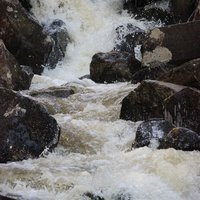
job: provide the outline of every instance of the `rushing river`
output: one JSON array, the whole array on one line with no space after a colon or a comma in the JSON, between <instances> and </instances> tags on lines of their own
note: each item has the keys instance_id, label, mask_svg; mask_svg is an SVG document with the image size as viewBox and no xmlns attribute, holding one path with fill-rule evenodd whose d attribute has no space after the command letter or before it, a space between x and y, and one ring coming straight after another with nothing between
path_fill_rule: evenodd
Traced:
<instances>
[{"instance_id":1,"label":"rushing river","mask_svg":"<svg viewBox=\"0 0 200 200\"><path fill-rule=\"evenodd\" d=\"M161 150L153 150L147 147L131 150L131 145L135 137L135 133L140 122L135 122L120 120L119 117L122 99L137 86L130 83L97 84L88 79L79 80L78 77L89 74L89 66L93 55L98 52L106 52L111 51L117 41L115 30L119 25L130 23L144 30L156 26L160 26L159 22L153 22L137 21L124 11L122 12L123 0L31 0L33 7L32 11L41 23L47 23L51 20L60 19L65 22L72 42L67 46L65 59L52 71L45 70L42 76L34 76L30 90L65 84L75 90L75 94L67 98L43 98L37 99L56 119L61 128L61 134L60 143L53 153L41 158L9 163L0 165L0 193L28 200L88 200L84 193L90 192L107 200L199 200L200 192L200 153L196 151L190 152L177 151L173 149Z\"/></svg>"}]
</instances>

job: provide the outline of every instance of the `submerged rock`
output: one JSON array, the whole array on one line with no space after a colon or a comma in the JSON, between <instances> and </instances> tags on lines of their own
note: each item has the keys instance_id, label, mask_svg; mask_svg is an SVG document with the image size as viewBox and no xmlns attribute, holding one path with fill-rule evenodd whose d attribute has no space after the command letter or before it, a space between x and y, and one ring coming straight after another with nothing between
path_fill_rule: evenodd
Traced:
<instances>
[{"instance_id":1,"label":"submerged rock","mask_svg":"<svg viewBox=\"0 0 200 200\"><path fill-rule=\"evenodd\" d=\"M37 158L43 153L53 150L53 149L58 143L60 135L60 129L55 119L48 114L38 103L11 90L3 88L0 88L0 146L0 163L5 163L9 161L19 161L24 159L33 158Z\"/></svg>"},{"instance_id":2,"label":"submerged rock","mask_svg":"<svg viewBox=\"0 0 200 200\"><path fill-rule=\"evenodd\" d=\"M170 96L184 88L184 86L181 86L169 83L162 82L158 81L149 80L145 80L133 91L129 93L129 95L123 99L122 104L120 116L120 119L130 120L133 121L137 121L146 120L150 118L164 118L164 112L163 103L166 98Z\"/></svg>"},{"instance_id":3,"label":"submerged rock","mask_svg":"<svg viewBox=\"0 0 200 200\"><path fill-rule=\"evenodd\" d=\"M198 89L200 89L200 58L196 59L195 59L186 63L185 63L179 67L175 68L171 70L167 73L162 74L161 76L156 79L159 81L161 81L173 83L175 84L187 86L194 87Z\"/></svg>"},{"instance_id":4,"label":"submerged rock","mask_svg":"<svg viewBox=\"0 0 200 200\"><path fill-rule=\"evenodd\" d=\"M176 127L168 121L164 120L161 118L152 118L154 119L149 119L143 122L138 128L136 133L136 137L134 143L133 142L133 147L136 148L147 146L149 145L150 146L154 149L158 146L172 129Z\"/></svg>"},{"instance_id":5,"label":"submerged rock","mask_svg":"<svg viewBox=\"0 0 200 200\"><path fill-rule=\"evenodd\" d=\"M51 87L47 89L33 90L27 93L31 96L36 97L48 96L51 97L63 98L66 98L73 94L74 94L74 92L71 88L67 87Z\"/></svg>"},{"instance_id":6,"label":"submerged rock","mask_svg":"<svg viewBox=\"0 0 200 200\"><path fill-rule=\"evenodd\" d=\"M186 128L179 127L172 129L172 130L160 145L158 148L158 149L162 149L173 148L179 150L187 151L200 150L200 135L193 131Z\"/></svg>"},{"instance_id":7,"label":"submerged rock","mask_svg":"<svg viewBox=\"0 0 200 200\"><path fill-rule=\"evenodd\" d=\"M141 63L131 54L124 52L120 52L110 51L112 52L104 53L98 53L93 56L92 59L90 66L90 77L94 82L101 83L112 83L116 81L123 82L130 81L134 73L141 68Z\"/></svg>"},{"instance_id":8,"label":"submerged rock","mask_svg":"<svg viewBox=\"0 0 200 200\"><path fill-rule=\"evenodd\" d=\"M2 40L0 38L0 86L15 90L24 90L29 89L30 85L31 85L31 81L33 77L33 73L27 71L28 67L21 67L18 63L14 56L7 50Z\"/></svg>"},{"instance_id":9,"label":"submerged rock","mask_svg":"<svg viewBox=\"0 0 200 200\"><path fill-rule=\"evenodd\" d=\"M41 74L43 70L43 65L45 65L48 57L53 45L51 38L48 34L46 30L40 25L38 21L23 8L19 1L9 0L2 0L0 3L0 14L1 12L0 19L0 39L2 39L9 52L15 56L20 65L26 65L32 67L34 73Z\"/></svg>"},{"instance_id":10,"label":"submerged rock","mask_svg":"<svg viewBox=\"0 0 200 200\"><path fill-rule=\"evenodd\" d=\"M49 34L53 39L54 40L54 44L51 52L48 58L47 65L50 69L54 69L56 66L56 64L64 58L66 49L67 46L70 41L69 35L67 29L66 30L66 25L62 20L56 19L49 25L51 26L45 26Z\"/></svg>"},{"instance_id":11,"label":"submerged rock","mask_svg":"<svg viewBox=\"0 0 200 200\"><path fill-rule=\"evenodd\" d=\"M179 91L173 95L169 97L163 102L165 113L165 119L169 121L178 127L184 127L192 130L198 133L200 129L200 91L196 89L187 87Z\"/></svg>"},{"instance_id":12,"label":"submerged rock","mask_svg":"<svg viewBox=\"0 0 200 200\"><path fill-rule=\"evenodd\" d=\"M168 63L176 65L180 65L186 62L196 58L200 58L200 53L199 48L200 44L200 40L198 32L200 31L200 21L196 21L194 22L190 22L182 24L177 24L154 29L148 31L143 43L142 48L143 55L142 62L142 66L149 66L150 63L158 61L164 63Z\"/></svg>"}]
</instances>

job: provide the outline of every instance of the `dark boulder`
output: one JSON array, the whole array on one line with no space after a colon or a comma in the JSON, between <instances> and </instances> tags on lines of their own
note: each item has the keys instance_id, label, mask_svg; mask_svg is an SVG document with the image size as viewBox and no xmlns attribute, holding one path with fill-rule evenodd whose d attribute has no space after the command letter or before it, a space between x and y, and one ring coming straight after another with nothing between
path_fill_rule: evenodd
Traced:
<instances>
[{"instance_id":1,"label":"dark boulder","mask_svg":"<svg viewBox=\"0 0 200 200\"><path fill-rule=\"evenodd\" d=\"M200 91L196 89L187 87L183 89L166 99L163 104L164 106L165 113L165 117L164 118L172 123L178 127L184 127L192 130L196 132L199 132L200 128Z\"/></svg>"},{"instance_id":2,"label":"dark boulder","mask_svg":"<svg viewBox=\"0 0 200 200\"><path fill-rule=\"evenodd\" d=\"M9 52L15 56L20 65L26 65L32 67L34 73L41 74L43 70L43 65L45 65L48 57L53 45L51 38L48 34L46 30L42 27L36 19L26 11L18 1L10 0L2 0L0 3L0 37L4 42L5 45Z\"/></svg>"},{"instance_id":3,"label":"dark boulder","mask_svg":"<svg viewBox=\"0 0 200 200\"><path fill-rule=\"evenodd\" d=\"M186 128L179 127L172 129L172 130L160 145L158 148L158 149L162 149L173 148L177 150L190 151L196 150L200 150L200 135L193 131Z\"/></svg>"},{"instance_id":4,"label":"dark boulder","mask_svg":"<svg viewBox=\"0 0 200 200\"><path fill-rule=\"evenodd\" d=\"M152 118L154 119L149 119L140 124L136 132L136 136L135 140L133 144L133 147L136 148L142 147L150 145L156 145L158 146L172 129L176 127L168 121L164 120L161 118ZM153 142L155 143L155 139L157 144L152 144Z\"/></svg>"},{"instance_id":5,"label":"dark boulder","mask_svg":"<svg viewBox=\"0 0 200 200\"><path fill-rule=\"evenodd\" d=\"M162 82L158 81L149 80L145 80L133 91L129 93L129 95L123 99L122 104L120 116L120 119L135 121L148 120L146 119L153 118L164 118L164 114L163 101L168 97L179 91L185 87L169 83Z\"/></svg>"},{"instance_id":6,"label":"dark boulder","mask_svg":"<svg viewBox=\"0 0 200 200\"><path fill-rule=\"evenodd\" d=\"M112 52L104 53L98 53L93 56L92 59L90 66L90 77L94 82L101 83L112 83L116 81L123 82L132 80L131 79L133 74L140 69L141 69L141 63L131 54L124 52L120 52L110 51Z\"/></svg>"},{"instance_id":7,"label":"dark boulder","mask_svg":"<svg viewBox=\"0 0 200 200\"><path fill-rule=\"evenodd\" d=\"M19 0L19 1L26 10L29 11L31 10L32 6L30 2L30 0Z\"/></svg>"},{"instance_id":8,"label":"dark boulder","mask_svg":"<svg viewBox=\"0 0 200 200\"><path fill-rule=\"evenodd\" d=\"M199 49L200 43L200 38L198 33L200 30L200 21L193 21L195 22L190 22L182 24L177 24L154 29L148 31L143 43L142 48L143 55L142 62L142 66L148 66L150 63L158 61L164 63L168 63L176 65L180 65L186 62L196 58L200 58L200 53Z\"/></svg>"},{"instance_id":9,"label":"dark boulder","mask_svg":"<svg viewBox=\"0 0 200 200\"><path fill-rule=\"evenodd\" d=\"M174 24L174 22L173 18L171 14L172 13L167 10L165 10L161 8L155 7L148 7L150 8L140 9L139 9L135 17L135 19L144 19L148 21L161 21L163 25L164 24L167 25Z\"/></svg>"},{"instance_id":10,"label":"dark boulder","mask_svg":"<svg viewBox=\"0 0 200 200\"><path fill-rule=\"evenodd\" d=\"M192 15L196 8L198 0L170 0L169 6L172 12L175 23L181 23L186 22L190 20Z\"/></svg>"},{"instance_id":11,"label":"dark boulder","mask_svg":"<svg viewBox=\"0 0 200 200\"><path fill-rule=\"evenodd\" d=\"M132 83L135 84L144 80L151 79L151 80L155 80L160 76L165 73L170 71L172 69L177 67L178 66L167 64L162 63L158 62L154 62L156 63L149 63L151 64L147 67L144 67L133 75L132 78Z\"/></svg>"},{"instance_id":12,"label":"dark boulder","mask_svg":"<svg viewBox=\"0 0 200 200\"><path fill-rule=\"evenodd\" d=\"M33 77L33 73L27 71L28 67L21 67L18 63L14 56L7 50L2 40L0 38L0 86L15 90L22 90L29 89L30 85L31 85L31 81Z\"/></svg>"},{"instance_id":13,"label":"dark boulder","mask_svg":"<svg viewBox=\"0 0 200 200\"><path fill-rule=\"evenodd\" d=\"M128 10L129 13L134 14L137 10L138 8L143 7L151 3L161 1L159 0L126 0L123 6L124 11L125 10Z\"/></svg>"},{"instance_id":14,"label":"dark boulder","mask_svg":"<svg viewBox=\"0 0 200 200\"><path fill-rule=\"evenodd\" d=\"M48 26L45 26L45 27L49 34L52 38L54 42L54 44L52 50L48 58L47 65L50 69L54 69L56 66L56 64L64 58L66 49L67 46L70 41L69 35L67 29L66 30L66 25L62 20L56 19Z\"/></svg>"},{"instance_id":15,"label":"dark boulder","mask_svg":"<svg viewBox=\"0 0 200 200\"><path fill-rule=\"evenodd\" d=\"M193 87L200 89L200 58L196 59L195 59L186 63L185 63L179 67L173 69L167 73L162 74L161 76L156 79L159 81L161 81L168 82L180 85L188 86Z\"/></svg>"},{"instance_id":16,"label":"dark boulder","mask_svg":"<svg viewBox=\"0 0 200 200\"><path fill-rule=\"evenodd\" d=\"M35 101L21 95L11 90L3 88L0 88L0 146L0 163L4 163L10 161L19 161L25 159L31 158L35 158L39 157L43 153L45 149L51 151L58 143L60 135L60 129L55 119L52 117L38 104Z\"/></svg>"},{"instance_id":17,"label":"dark boulder","mask_svg":"<svg viewBox=\"0 0 200 200\"><path fill-rule=\"evenodd\" d=\"M128 23L127 25L122 25L117 28L116 28L116 44L114 48L114 52L115 51L127 52L133 54L134 56L138 53L135 48L139 45L142 45L143 39L144 39L146 34L145 31L138 27L133 25L133 24ZM117 43L119 40L120 42L121 43Z\"/></svg>"}]
</instances>

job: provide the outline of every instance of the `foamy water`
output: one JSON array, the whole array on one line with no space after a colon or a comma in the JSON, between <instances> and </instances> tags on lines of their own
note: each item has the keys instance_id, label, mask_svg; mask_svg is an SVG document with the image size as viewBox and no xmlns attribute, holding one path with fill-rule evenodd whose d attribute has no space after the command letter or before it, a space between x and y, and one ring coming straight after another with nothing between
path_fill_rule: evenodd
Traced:
<instances>
[{"instance_id":1,"label":"foamy water","mask_svg":"<svg viewBox=\"0 0 200 200\"><path fill-rule=\"evenodd\" d=\"M62 63L58 64L55 70L45 70L42 76L35 75L30 89L44 88L65 84L75 90L75 94L66 99L58 98L44 98L36 99L55 117L61 128L61 135L60 142L57 148L45 158L33 159L0 165L0 191L4 194L17 196L21 199L55 200L88 200L83 194L89 192L101 196L106 200L115 200L120 198L126 200L199 200L200 188L200 155L198 151L189 152L177 151L173 149L163 150L155 150L145 147L131 150L137 128L141 122L132 122L119 119L121 104L122 99L137 86L130 83L97 84L87 79L80 80L77 78L89 73L89 66L93 55L98 52L108 52L115 46L115 28L124 24L131 23L145 30L160 23L141 22L131 18L126 12L122 12L123 0L45 0L41 1L31 0L34 14L41 23L48 23L54 19L60 19L64 21L72 41L66 49L66 55Z\"/></svg>"}]
</instances>

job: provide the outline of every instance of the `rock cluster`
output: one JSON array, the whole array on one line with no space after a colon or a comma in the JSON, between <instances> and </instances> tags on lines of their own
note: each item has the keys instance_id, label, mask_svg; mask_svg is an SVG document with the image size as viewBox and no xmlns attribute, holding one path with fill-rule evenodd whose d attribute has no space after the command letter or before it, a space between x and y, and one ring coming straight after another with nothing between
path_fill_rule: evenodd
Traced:
<instances>
[{"instance_id":1,"label":"rock cluster","mask_svg":"<svg viewBox=\"0 0 200 200\"><path fill-rule=\"evenodd\" d=\"M119 44L116 44L114 51L105 53L98 53L94 55L90 67L90 78L96 82L105 83L110 83L118 81L130 81L133 83L140 83L138 87L123 99L120 116L121 119L135 121L147 120L138 129L133 146L135 148L152 145L154 142L154 149L156 144L156 148L173 148L181 150L199 150L200 134L200 118L200 98L199 65L200 53L199 55L200 40L199 36L200 26L199 16L200 2L192 0L170 0L168 9L160 8L161 1L157 0L145 0L141 1L131 0L126 0L123 7L134 17L138 16L151 20L157 20L157 16L166 25L161 27L150 30L146 33L141 29L130 24L119 26L116 30L117 39L123 41ZM162 122L169 123L170 128L164 131L154 125ZM141 46L141 60L137 56L136 47ZM155 126L159 133L159 135L154 135ZM129 56L121 58L127 52ZM154 120L159 119L160 121Z\"/></svg>"},{"instance_id":2,"label":"rock cluster","mask_svg":"<svg viewBox=\"0 0 200 200\"><path fill-rule=\"evenodd\" d=\"M70 40L64 23L60 20L55 20L48 26L41 25L30 12L31 6L30 0L0 0L0 131L0 163L4 163L12 161L17 161L30 158L37 158L54 149L59 141L60 133L60 129L55 119L34 100L22 95L15 91L28 90L34 74L41 74L45 65L50 68L55 68L58 61L62 60L65 54L65 50L67 45ZM75 92L69 88L61 88L56 90L50 88L45 91L32 92L30 96L45 95L58 96L64 99Z\"/></svg>"}]
</instances>

